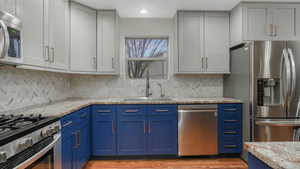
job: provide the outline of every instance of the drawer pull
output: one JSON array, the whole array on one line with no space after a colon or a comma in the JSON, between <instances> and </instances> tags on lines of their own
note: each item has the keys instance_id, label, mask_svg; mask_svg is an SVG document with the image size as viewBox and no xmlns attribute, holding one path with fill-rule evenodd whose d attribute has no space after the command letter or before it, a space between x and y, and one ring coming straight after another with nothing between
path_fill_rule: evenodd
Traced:
<instances>
[{"instance_id":1,"label":"drawer pull","mask_svg":"<svg viewBox=\"0 0 300 169\"><path fill-rule=\"evenodd\" d=\"M87 115L85 114L83 115L81 115L80 118L82 119L87 118Z\"/></svg>"},{"instance_id":2,"label":"drawer pull","mask_svg":"<svg viewBox=\"0 0 300 169\"><path fill-rule=\"evenodd\" d=\"M140 110L134 109L136 110L125 110L126 113L136 113Z\"/></svg>"},{"instance_id":3,"label":"drawer pull","mask_svg":"<svg viewBox=\"0 0 300 169\"><path fill-rule=\"evenodd\" d=\"M224 132L224 134L227 134L234 135L238 133L235 131L227 131L229 132Z\"/></svg>"},{"instance_id":4,"label":"drawer pull","mask_svg":"<svg viewBox=\"0 0 300 169\"><path fill-rule=\"evenodd\" d=\"M237 111L237 109L235 108L231 108L233 109L224 109L224 111Z\"/></svg>"},{"instance_id":5,"label":"drawer pull","mask_svg":"<svg viewBox=\"0 0 300 169\"><path fill-rule=\"evenodd\" d=\"M154 111L158 112L168 112L170 110L162 109L159 109Z\"/></svg>"},{"instance_id":6,"label":"drawer pull","mask_svg":"<svg viewBox=\"0 0 300 169\"><path fill-rule=\"evenodd\" d=\"M224 148L237 148L237 145L224 145Z\"/></svg>"},{"instance_id":7,"label":"drawer pull","mask_svg":"<svg viewBox=\"0 0 300 169\"><path fill-rule=\"evenodd\" d=\"M68 126L72 124L74 122L70 121L68 122L64 124L63 124L62 128L63 126L63 128Z\"/></svg>"},{"instance_id":8,"label":"drawer pull","mask_svg":"<svg viewBox=\"0 0 300 169\"><path fill-rule=\"evenodd\" d=\"M224 120L224 122L230 123L234 123L239 121L237 120Z\"/></svg>"},{"instance_id":9,"label":"drawer pull","mask_svg":"<svg viewBox=\"0 0 300 169\"><path fill-rule=\"evenodd\" d=\"M111 113L111 110L99 110L96 112L101 113Z\"/></svg>"}]
</instances>

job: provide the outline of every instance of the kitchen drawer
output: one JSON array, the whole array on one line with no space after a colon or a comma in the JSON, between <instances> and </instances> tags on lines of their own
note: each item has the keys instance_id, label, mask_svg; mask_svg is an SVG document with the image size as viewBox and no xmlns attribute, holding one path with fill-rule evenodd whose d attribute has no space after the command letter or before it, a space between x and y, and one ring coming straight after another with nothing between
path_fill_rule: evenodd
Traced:
<instances>
[{"instance_id":1,"label":"kitchen drawer","mask_svg":"<svg viewBox=\"0 0 300 169\"><path fill-rule=\"evenodd\" d=\"M240 129L242 127L242 123L241 120L235 119L223 119L225 120L221 120L221 123L223 127L222 129L225 129L223 130L228 129L226 130L231 129Z\"/></svg>"},{"instance_id":2,"label":"kitchen drawer","mask_svg":"<svg viewBox=\"0 0 300 169\"><path fill-rule=\"evenodd\" d=\"M220 104L218 107L219 114L222 118L224 120L240 120L242 116L242 104Z\"/></svg>"},{"instance_id":3,"label":"kitchen drawer","mask_svg":"<svg viewBox=\"0 0 300 169\"><path fill-rule=\"evenodd\" d=\"M123 117L142 116L145 116L146 114L146 106L144 105L120 105L122 106L118 106L118 113L121 119Z\"/></svg>"},{"instance_id":4,"label":"kitchen drawer","mask_svg":"<svg viewBox=\"0 0 300 169\"><path fill-rule=\"evenodd\" d=\"M113 118L116 110L116 107L113 105L96 105L92 107L92 117L96 119L93 120L105 119L109 118L107 119Z\"/></svg>"},{"instance_id":5,"label":"kitchen drawer","mask_svg":"<svg viewBox=\"0 0 300 169\"><path fill-rule=\"evenodd\" d=\"M224 136L220 142L219 147L219 153L223 154L226 153L241 153L242 151L242 142L241 137L237 136L226 136L225 138Z\"/></svg>"},{"instance_id":6,"label":"kitchen drawer","mask_svg":"<svg viewBox=\"0 0 300 169\"><path fill-rule=\"evenodd\" d=\"M222 135L222 137L235 137L233 136L237 137L241 137L242 132L241 131L240 129L233 129L227 130L229 129L224 129L223 131L219 131L222 133L218 133Z\"/></svg>"},{"instance_id":7,"label":"kitchen drawer","mask_svg":"<svg viewBox=\"0 0 300 169\"><path fill-rule=\"evenodd\" d=\"M177 113L177 105L152 105L148 107L149 109L149 115L154 116L170 115L176 115Z\"/></svg>"}]
</instances>

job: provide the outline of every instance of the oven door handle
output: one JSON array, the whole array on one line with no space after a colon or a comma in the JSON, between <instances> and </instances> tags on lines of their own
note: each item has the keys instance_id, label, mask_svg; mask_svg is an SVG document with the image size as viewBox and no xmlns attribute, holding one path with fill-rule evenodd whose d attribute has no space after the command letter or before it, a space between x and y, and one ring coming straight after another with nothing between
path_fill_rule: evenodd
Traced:
<instances>
[{"instance_id":1,"label":"oven door handle","mask_svg":"<svg viewBox=\"0 0 300 169\"><path fill-rule=\"evenodd\" d=\"M2 29L3 34L4 38L4 43L0 57L0 58L4 58L7 54L9 49L10 41L8 29L6 25L3 20L0 20L0 26Z\"/></svg>"},{"instance_id":2,"label":"oven door handle","mask_svg":"<svg viewBox=\"0 0 300 169\"><path fill-rule=\"evenodd\" d=\"M29 166L35 162L40 158L46 154L50 150L61 140L61 134L57 134L56 136L55 134L54 140L47 146L42 150L27 160L25 161L21 164L14 168L15 169L24 169Z\"/></svg>"}]
</instances>

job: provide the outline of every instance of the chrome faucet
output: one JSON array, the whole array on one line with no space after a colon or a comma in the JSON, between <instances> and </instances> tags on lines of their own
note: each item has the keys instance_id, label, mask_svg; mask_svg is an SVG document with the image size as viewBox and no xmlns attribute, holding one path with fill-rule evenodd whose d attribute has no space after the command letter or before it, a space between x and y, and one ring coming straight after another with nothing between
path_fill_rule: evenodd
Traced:
<instances>
[{"instance_id":1,"label":"chrome faucet","mask_svg":"<svg viewBox=\"0 0 300 169\"><path fill-rule=\"evenodd\" d=\"M147 97L149 97L153 94L151 93L150 92L150 73L149 68L146 73L146 89L145 96Z\"/></svg>"},{"instance_id":2,"label":"chrome faucet","mask_svg":"<svg viewBox=\"0 0 300 169\"><path fill-rule=\"evenodd\" d=\"M163 89L162 84L157 82L157 84L160 88L160 98L164 98L165 96L164 92L163 94Z\"/></svg>"}]
</instances>

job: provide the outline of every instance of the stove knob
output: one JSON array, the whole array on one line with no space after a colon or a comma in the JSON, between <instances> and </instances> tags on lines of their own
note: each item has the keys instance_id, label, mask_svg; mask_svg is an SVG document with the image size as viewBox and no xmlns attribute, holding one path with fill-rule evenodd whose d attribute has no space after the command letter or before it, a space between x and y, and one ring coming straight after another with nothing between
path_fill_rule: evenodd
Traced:
<instances>
[{"instance_id":1,"label":"stove knob","mask_svg":"<svg viewBox=\"0 0 300 169\"><path fill-rule=\"evenodd\" d=\"M20 150L23 150L32 146L33 144L33 139L31 138L26 138L24 139L20 142L18 146Z\"/></svg>"},{"instance_id":2,"label":"stove knob","mask_svg":"<svg viewBox=\"0 0 300 169\"><path fill-rule=\"evenodd\" d=\"M44 138L48 137L49 135L49 130L47 129L43 130L41 132L41 137Z\"/></svg>"},{"instance_id":3,"label":"stove knob","mask_svg":"<svg viewBox=\"0 0 300 169\"><path fill-rule=\"evenodd\" d=\"M27 138L25 142L26 146L27 147L31 147L33 144L33 139L32 138L28 138L28 140Z\"/></svg>"},{"instance_id":4,"label":"stove knob","mask_svg":"<svg viewBox=\"0 0 300 169\"><path fill-rule=\"evenodd\" d=\"M59 125L55 125L57 126L54 126L54 130L55 134L57 131L58 133L60 129Z\"/></svg>"},{"instance_id":5,"label":"stove knob","mask_svg":"<svg viewBox=\"0 0 300 169\"><path fill-rule=\"evenodd\" d=\"M7 161L7 156L6 152L0 152L0 163L3 163Z\"/></svg>"}]
</instances>

